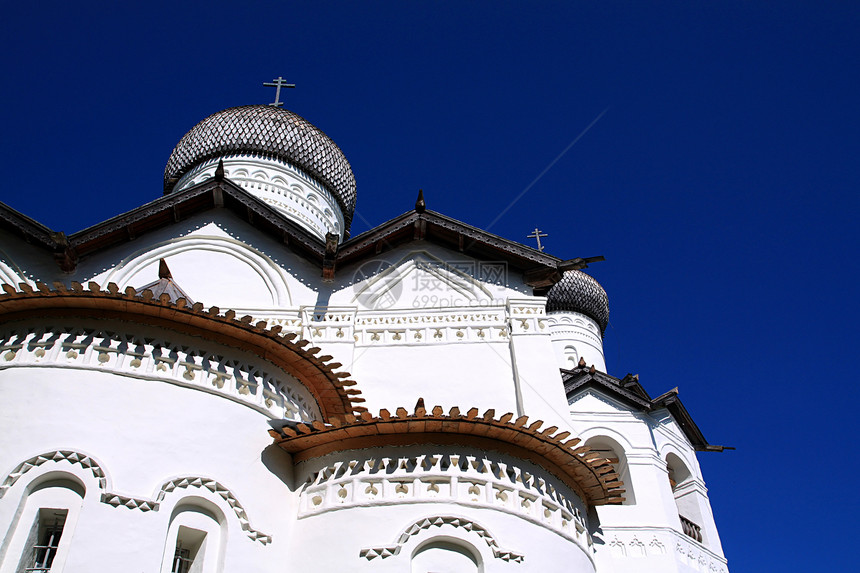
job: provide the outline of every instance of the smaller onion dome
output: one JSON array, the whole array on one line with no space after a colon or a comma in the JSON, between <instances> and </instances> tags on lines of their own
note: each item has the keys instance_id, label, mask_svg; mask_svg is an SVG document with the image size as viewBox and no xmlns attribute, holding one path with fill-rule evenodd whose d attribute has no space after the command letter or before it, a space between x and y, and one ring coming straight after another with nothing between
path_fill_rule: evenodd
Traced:
<instances>
[{"instance_id":1,"label":"smaller onion dome","mask_svg":"<svg viewBox=\"0 0 860 573\"><path fill-rule=\"evenodd\" d=\"M546 312L578 312L584 314L596 321L603 333L608 323L609 315L608 298L605 291L595 278L579 270L569 270L564 273L561 280L552 287L547 294Z\"/></svg>"}]
</instances>

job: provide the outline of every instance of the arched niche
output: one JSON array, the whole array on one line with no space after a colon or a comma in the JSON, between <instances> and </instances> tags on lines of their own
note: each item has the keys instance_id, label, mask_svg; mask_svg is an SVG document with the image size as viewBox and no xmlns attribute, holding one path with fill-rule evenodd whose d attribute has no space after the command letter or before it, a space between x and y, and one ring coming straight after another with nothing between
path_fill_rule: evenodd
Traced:
<instances>
[{"instance_id":1,"label":"arched niche","mask_svg":"<svg viewBox=\"0 0 860 573\"><path fill-rule=\"evenodd\" d=\"M669 479L673 492L685 485L692 479L692 474L683 460L675 453L669 452L666 456L666 462Z\"/></svg>"},{"instance_id":2,"label":"arched niche","mask_svg":"<svg viewBox=\"0 0 860 573\"><path fill-rule=\"evenodd\" d=\"M702 511L702 506L707 504L702 493L696 486L696 480L694 475L681 457L673 452L668 452L665 458L669 482L678 512L682 532L689 537L701 543L707 542L704 524L704 517Z\"/></svg>"},{"instance_id":3,"label":"arched niche","mask_svg":"<svg viewBox=\"0 0 860 573\"><path fill-rule=\"evenodd\" d=\"M72 547L71 542L86 492L86 485L74 474L61 471L51 471L43 474L32 480L25 489L23 497L2 543L2 554L0 558L0 573L20 573L26 571L62 571Z\"/></svg>"},{"instance_id":4,"label":"arched niche","mask_svg":"<svg viewBox=\"0 0 860 573\"><path fill-rule=\"evenodd\" d=\"M435 573L439 572L452 573L483 573L484 569L480 554L476 548L463 540L447 536L435 536L420 544L412 553L411 562L411 573Z\"/></svg>"},{"instance_id":5,"label":"arched niche","mask_svg":"<svg viewBox=\"0 0 860 573\"><path fill-rule=\"evenodd\" d=\"M563 359L564 363L563 367L566 369L573 369L578 366L579 358L579 354L575 346L571 344L565 346L563 353Z\"/></svg>"},{"instance_id":6,"label":"arched niche","mask_svg":"<svg viewBox=\"0 0 860 573\"><path fill-rule=\"evenodd\" d=\"M224 565L227 533L227 523L224 514L218 506L206 499L198 496L187 496L179 500L172 511L166 537L160 573L221 573Z\"/></svg>"},{"instance_id":7,"label":"arched niche","mask_svg":"<svg viewBox=\"0 0 860 573\"><path fill-rule=\"evenodd\" d=\"M615 471L619 476L620 481L624 484L625 491L624 496L625 500L622 505L636 505L635 489L632 480L625 448L617 441L611 437L602 434L590 437L584 443L593 450L609 460Z\"/></svg>"},{"instance_id":8,"label":"arched niche","mask_svg":"<svg viewBox=\"0 0 860 573\"><path fill-rule=\"evenodd\" d=\"M224 308L280 308L292 306L291 297L284 272L265 254L239 241L227 237L193 235L150 246L127 257L100 281L104 284L114 282L122 289L128 286L138 288L158 279L159 259L165 259L175 282L194 300Z\"/></svg>"}]
</instances>

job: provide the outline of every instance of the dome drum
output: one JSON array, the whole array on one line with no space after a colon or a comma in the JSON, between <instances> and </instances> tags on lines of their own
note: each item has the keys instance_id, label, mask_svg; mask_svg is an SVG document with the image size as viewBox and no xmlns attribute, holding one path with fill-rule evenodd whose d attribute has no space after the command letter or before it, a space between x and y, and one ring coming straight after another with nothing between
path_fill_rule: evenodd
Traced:
<instances>
[{"instance_id":1,"label":"dome drum","mask_svg":"<svg viewBox=\"0 0 860 573\"><path fill-rule=\"evenodd\" d=\"M213 178L220 162L222 162L225 177L291 219L297 222L324 243L328 233L333 233L345 239L345 222L341 208L336 198L329 190L298 167L274 160L246 155L237 154L226 157L209 159L197 165L184 174L173 186L177 192Z\"/></svg>"}]
</instances>

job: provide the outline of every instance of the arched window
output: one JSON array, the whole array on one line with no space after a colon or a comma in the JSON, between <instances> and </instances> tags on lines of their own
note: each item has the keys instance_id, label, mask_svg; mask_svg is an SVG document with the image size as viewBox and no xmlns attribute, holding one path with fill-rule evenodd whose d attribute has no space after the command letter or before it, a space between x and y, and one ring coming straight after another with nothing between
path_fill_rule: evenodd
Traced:
<instances>
[{"instance_id":1,"label":"arched window","mask_svg":"<svg viewBox=\"0 0 860 573\"><path fill-rule=\"evenodd\" d=\"M701 513L697 498L697 492L694 486L692 474L680 457L673 453L669 453L666 458L668 477L678 511L683 533L699 542L703 542Z\"/></svg>"},{"instance_id":2,"label":"arched window","mask_svg":"<svg viewBox=\"0 0 860 573\"><path fill-rule=\"evenodd\" d=\"M625 489L623 505L635 505L635 494L627 459L624 449L618 442L606 436L595 436L587 440L585 444L593 450L609 460L623 484Z\"/></svg>"},{"instance_id":3,"label":"arched window","mask_svg":"<svg viewBox=\"0 0 860 573\"><path fill-rule=\"evenodd\" d=\"M63 472L49 472L31 483L27 488L18 513L12 524L3 544L7 549L0 569L1 573L42 573L62 571L71 548L71 541L86 490L82 482L74 475Z\"/></svg>"},{"instance_id":4,"label":"arched window","mask_svg":"<svg viewBox=\"0 0 860 573\"><path fill-rule=\"evenodd\" d=\"M479 554L475 548L461 540L445 537L435 537L418 546L412 557L412 573L435 573L439 572L452 573L483 573L483 568Z\"/></svg>"},{"instance_id":5,"label":"arched window","mask_svg":"<svg viewBox=\"0 0 860 573\"><path fill-rule=\"evenodd\" d=\"M161 573L221 573L223 564L226 535L226 523L222 512L212 503L202 498L188 497L179 502L172 513L162 561Z\"/></svg>"}]
</instances>

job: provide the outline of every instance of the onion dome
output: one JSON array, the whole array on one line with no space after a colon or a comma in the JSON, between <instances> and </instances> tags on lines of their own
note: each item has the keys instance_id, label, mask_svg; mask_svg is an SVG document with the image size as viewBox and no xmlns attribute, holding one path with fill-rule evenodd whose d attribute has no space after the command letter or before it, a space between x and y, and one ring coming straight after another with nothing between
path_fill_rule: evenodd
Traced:
<instances>
[{"instance_id":1,"label":"onion dome","mask_svg":"<svg viewBox=\"0 0 860 573\"><path fill-rule=\"evenodd\" d=\"M561 280L552 287L547 294L546 312L576 312L584 314L597 322L603 333L608 323L609 315L608 298L605 291L595 278L579 270L569 270L564 273Z\"/></svg>"},{"instance_id":2,"label":"onion dome","mask_svg":"<svg viewBox=\"0 0 860 573\"><path fill-rule=\"evenodd\" d=\"M207 117L192 128L175 147L168 161L164 175L165 194L172 192L178 180L196 166L213 158L240 155L250 155L285 162L302 170L332 194L341 208L347 229L353 216L356 202L356 182L349 163L340 149L325 133L300 116L288 110L268 105L249 105L225 109Z\"/></svg>"}]
</instances>

